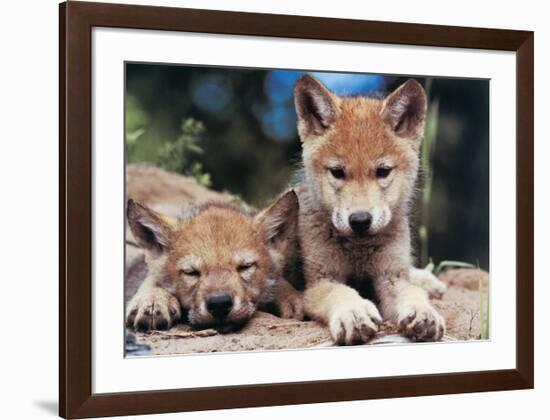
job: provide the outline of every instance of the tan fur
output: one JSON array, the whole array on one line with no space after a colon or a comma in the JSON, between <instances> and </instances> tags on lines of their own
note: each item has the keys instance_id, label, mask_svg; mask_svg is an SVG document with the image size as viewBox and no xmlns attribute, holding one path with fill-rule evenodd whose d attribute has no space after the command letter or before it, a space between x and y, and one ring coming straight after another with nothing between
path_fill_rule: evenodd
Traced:
<instances>
[{"instance_id":1,"label":"tan fur","mask_svg":"<svg viewBox=\"0 0 550 420\"><path fill-rule=\"evenodd\" d=\"M447 285L442 281L437 278L430 270L424 269L412 268L409 274L411 283L412 283L422 288L428 292L431 298L441 299L443 295L447 290Z\"/></svg>"},{"instance_id":2,"label":"tan fur","mask_svg":"<svg viewBox=\"0 0 550 420\"><path fill-rule=\"evenodd\" d=\"M298 202L294 192L289 191L254 218L231 205L216 203L206 204L189 210L179 219L171 219L130 200L128 206L128 222L135 238L146 251L148 274L142 285L127 306L127 325L138 330L169 329L186 312L191 325L200 328L213 327L226 331L243 324L253 315L259 306L274 302L283 316L302 318L302 295L282 278L282 264L287 250L286 241L293 242L296 228L288 221L297 220ZM207 308L210 297L221 294L231 296L231 311L220 320Z\"/></svg>"},{"instance_id":3,"label":"tan fur","mask_svg":"<svg viewBox=\"0 0 550 420\"><path fill-rule=\"evenodd\" d=\"M338 97L310 76L305 76L297 82L295 93L299 132L303 148L304 181L297 188L300 204L299 231L306 285L305 296L305 311L307 315L328 325L334 339L341 345L367 341L376 331L382 317L397 322L404 334L416 340L440 340L444 333L444 321L430 304L426 291L416 285L423 283L421 272L414 271L415 285L409 280L412 264L408 215L419 164L418 154L423 133L426 99L423 88L415 81L408 81L384 100L364 97ZM348 215L359 211L369 212L373 219L367 234L355 234ZM369 300L362 297L352 286L360 290L372 283L379 309ZM391 168L387 177L379 175L380 168ZM338 178L342 173L334 175L334 170L343 170L344 178ZM426 282L428 288L437 283Z\"/></svg>"}]
</instances>

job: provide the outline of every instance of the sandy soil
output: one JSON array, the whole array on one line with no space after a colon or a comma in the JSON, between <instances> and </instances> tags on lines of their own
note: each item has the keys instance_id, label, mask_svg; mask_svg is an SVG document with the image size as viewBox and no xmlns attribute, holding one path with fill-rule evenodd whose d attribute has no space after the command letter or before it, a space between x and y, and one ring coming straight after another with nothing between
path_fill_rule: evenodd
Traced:
<instances>
[{"instance_id":1,"label":"sandy soil","mask_svg":"<svg viewBox=\"0 0 550 420\"><path fill-rule=\"evenodd\" d=\"M332 346L333 344L327 329L315 321L299 321L282 319L265 312L258 312L245 327L237 333L219 334L214 330L193 331L188 325L180 324L167 331L156 331L148 333L135 333L135 343L148 346L149 351L145 350L147 347L140 347L140 354L171 354L217 352L288 349L323 347ZM450 287L441 300L432 300L433 304L445 318L447 325L446 341L467 340L479 339L480 331L479 302L479 291L469 288L481 281L484 285L488 285L488 274L480 270L466 270L462 269L445 272L440 277ZM409 342L406 338L399 335L395 327L389 323L385 323L370 344L392 344Z\"/></svg>"},{"instance_id":2,"label":"sandy soil","mask_svg":"<svg viewBox=\"0 0 550 420\"><path fill-rule=\"evenodd\" d=\"M167 331L159 331L147 333L133 333L128 331L127 355L173 354L286 349L325 347L334 345L326 328L314 321L299 321L282 319L264 312L258 312L238 333L220 334L213 330L193 331L188 325L180 324ZM169 214L176 215L188 204L214 200L230 201L232 196L210 191L196 184L194 180L142 165L129 165L127 169L127 196ZM487 272L475 269L446 270L439 278L447 284L448 289L441 299L432 300L433 304L445 318L447 325L446 341L479 339L480 334L480 318L479 314L480 296L479 288L481 284L486 295L489 283L489 276ZM135 293L144 276L146 269L141 250L134 245L131 235L127 235L125 300L127 300ZM370 344L402 343L409 341L398 334L396 328L387 322Z\"/></svg>"}]
</instances>

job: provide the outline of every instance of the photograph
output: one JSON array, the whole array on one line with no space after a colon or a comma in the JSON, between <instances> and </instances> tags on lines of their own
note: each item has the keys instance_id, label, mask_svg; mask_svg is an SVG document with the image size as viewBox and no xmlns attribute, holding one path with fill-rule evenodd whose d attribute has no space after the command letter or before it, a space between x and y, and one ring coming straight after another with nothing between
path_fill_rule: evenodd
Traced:
<instances>
[{"instance_id":1,"label":"photograph","mask_svg":"<svg viewBox=\"0 0 550 420\"><path fill-rule=\"evenodd\" d=\"M273 69L190 65L175 63L124 62L125 170L125 258L124 299L125 357L330 348L353 345L405 345L490 340L489 145L489 79L365 73L324 72L313 69Z\"/></svg>"}]
</instances>

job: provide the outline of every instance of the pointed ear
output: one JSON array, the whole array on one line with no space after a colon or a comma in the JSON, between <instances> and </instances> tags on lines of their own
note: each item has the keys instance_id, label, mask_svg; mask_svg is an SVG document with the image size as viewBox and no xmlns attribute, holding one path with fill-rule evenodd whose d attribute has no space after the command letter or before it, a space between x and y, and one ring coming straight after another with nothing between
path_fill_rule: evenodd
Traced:
<instances>
[{"instance_id":1,"label":"pointed ear","mask_svg":"<svg viewBox=\"0 0 550 420\"><path fill-rule=\"evenodd\" d=\"M337 118L338 110L338 97L329 90L322 84L311 76L306 74L299 79L296 83L294 91L295 106L298 119L298 128L302 141L306 141L309 137L323 134Z\"/></svg>"},{"instance_id":2,"label":"pointed ear","mask_svg":"<svg viewBox=\"0 0 550 420\"><path fill-rule=\"evenodd\" d=\"M298 199L294 190L290 190L275 200L254 217L254 224L258 230L263 235L265 243L272 248L279 248L287 242L292 237L296 234L298 219L299 206Z\"/></svg>"},{"instance_id":3,"label":"pointed ear","mask_svg":"<svg viewBox=\"0 0 550 420\"><path fill-rule=\"evenodd\" d=\"M159 214L129 198L127 205L127 219L132 232L138 243L141 247L157 254L163 253L170 247L173 233L172 229L174 220Z\"/></svg>"},{"instance_id":4,"label":"pointed ear","mask_svg":"<svg viewBox=\"0 0 550 420\"><path fill-rule=\"evenodd\" d=\"M410 79L399 87L387 97L384 101L381 113L383 119L399 137L411 139L417 141L421 141L424 130L424 125L427 109L427 99L426 94L422 86L416 80Z\"/></svg>"}]
</instances>

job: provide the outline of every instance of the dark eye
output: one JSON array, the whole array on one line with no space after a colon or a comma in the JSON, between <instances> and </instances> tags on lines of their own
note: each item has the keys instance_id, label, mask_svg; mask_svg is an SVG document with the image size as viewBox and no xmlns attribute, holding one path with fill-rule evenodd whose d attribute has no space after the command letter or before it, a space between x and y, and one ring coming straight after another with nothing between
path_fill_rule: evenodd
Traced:
<instances>
[{"instance_id":1,"label":"dark eye","mask_svg":"<svg viewBox=\"0 0 550 420\"><path fill-rule=\"evenodd\" d=\"M250 262L248 263L243 263L239 265L238 265L237 269L240 273L241 272L245 271L253 267L255 264L254 262Z\"/></svg>"},{"instance_id":2,"label":"dark eye","mask_svg":"<svg viewBox=\"0 0 550 420\"><path fill-rule=\"evenodd\" d=\"M184 269L180 270L180 273L182 273L188 276L197 277L199 277L201 273L200 272L199 270L192 268L187 268L189 269Z\"/></svg>"},{"instance_id":3,"label":"dark eye","mask_svg":"<svg viewBox=\"0 0 550 420\"><path fill-rule=\"evenodd\" d=\"M392 168L386 167L378 167L376 171L376 177L379 178L384 178L388 177L392 170Z\"/></svg>"},{"instance_id":4,"label":"dark eye","mask_svg":"<svg viewBox=\"0 0 550 420\"><path fill-rule=\"evenodd\" d=\"M333 177L337 179L341 179L345 178L345 173L343 169L341 168L331 168L330 171Z\"/></svg>"}]
</instances>

